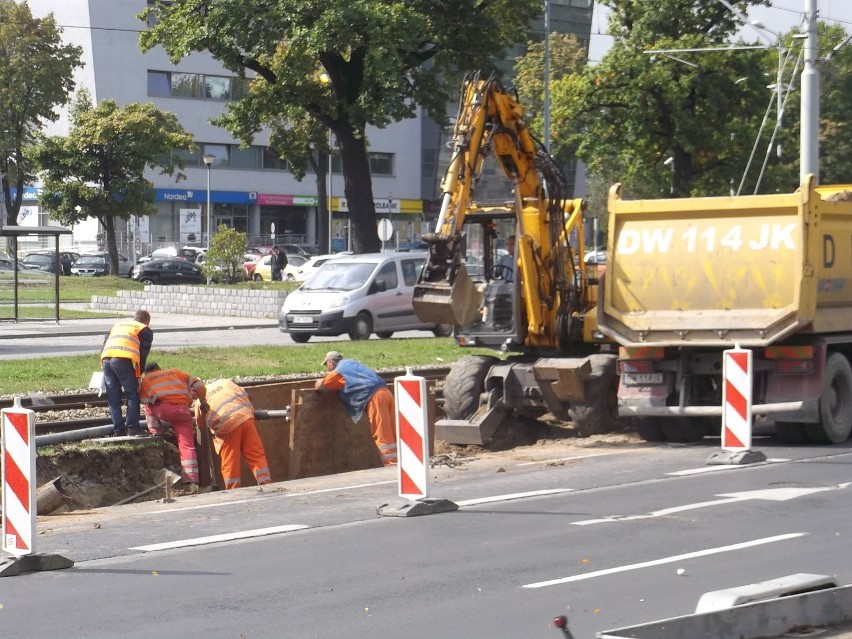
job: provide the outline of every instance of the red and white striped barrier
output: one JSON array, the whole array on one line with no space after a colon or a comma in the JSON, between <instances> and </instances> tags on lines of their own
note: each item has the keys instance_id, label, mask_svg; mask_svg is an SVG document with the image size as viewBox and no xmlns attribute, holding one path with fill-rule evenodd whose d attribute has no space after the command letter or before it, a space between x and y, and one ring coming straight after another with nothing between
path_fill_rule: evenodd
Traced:
<instances>
[{"instance_id":1,"label":"red and white striped barrier","mask_svg":"<svg viewBox=\"0 0 852 639\"><path fill-rule=\"evenodd\" d=\"M723 351L723 404L722 427L722 449L731 452L745 451L751 449L752 423L752 350L737 348Z\"/></svg>"},{"instance_id":2,"label":"red and white striped barrier","mask_svg":"<svg viewBox=\"0 0 852 639\"><path fill-rule=\"evenodd\" d=\"M20 398L15 398L13 407L0 410L0 442L2 446L2 499L3 508L2 529L2 550L18 557L33 553L36 533L37 511L35 478L36 474L36 456L34 411L20 407Z\"/></svg>"},{"instance_id":3,"label":"red and white striped barrier","mask_svg":"<svg viewBox=\"0 0 852 639\"><path fill-rule=\"evenodd\" d=\"M721 452L712 454L708 460L707 464L744 464L765 461L766 457L762 452L751 450L752 438L752 381L753 377L752 350L742 349L737 344L736 348L723 351L723 395L722 399Z\"/></svg>"},{"instance_id":4,"label":"red and white striped barrier","mask_svg":"<svg viewBox=\"0 0 852 639\"><path fill-rule=\"evenodd\" d=\"M426 382L425 378L413 375L411 369L407 369L405 376L394 378L396 411L398 452L398 480L400 497L417 500L428 497L428 480L429 458L427 430L428 416Z\"/></svg>"}]
</instances>

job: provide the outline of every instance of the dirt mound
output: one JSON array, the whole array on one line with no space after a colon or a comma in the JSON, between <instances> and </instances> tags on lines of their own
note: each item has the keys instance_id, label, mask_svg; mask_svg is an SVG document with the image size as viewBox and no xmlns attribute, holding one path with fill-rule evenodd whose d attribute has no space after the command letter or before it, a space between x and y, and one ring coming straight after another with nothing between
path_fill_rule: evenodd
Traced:
<instances>
[{"instance_id":1,"label":"dirt mound","mask_svg":"<svg viewBox=\"0 0 852 639\"><path fill-rule=\"evenodd\" d=\"M61 492L72 498L64 509L77 510L113 505L154 486L156 474L164 468L180 474L180 459L178 450L172 442L155 439L140 439L135 441L110 443L83 443L65 444L39 451L37 459L37 485L41 485L61 475ZM140 496L138 500L151 500L163 497L164 489L156 489L147 494Z\"/></svg>"}]
</instances>

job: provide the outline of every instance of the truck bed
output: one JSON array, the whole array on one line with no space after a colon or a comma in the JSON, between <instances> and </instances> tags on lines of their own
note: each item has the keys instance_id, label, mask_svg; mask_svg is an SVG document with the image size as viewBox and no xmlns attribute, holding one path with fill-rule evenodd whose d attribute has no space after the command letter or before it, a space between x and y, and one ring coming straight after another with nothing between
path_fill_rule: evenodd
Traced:
<instances>
[{"instance_id":1,"label":"truck bed","mask_svg":"<svg viewBox=\"0 0 852 639\"><path fill-rule=\"evenodd\" d=\"M648 200L622 200L619 185L612 187L609 194L608 259L598 320L599 328L623 345L765 346L798 332L827 333L851 330L852 319L852 186L816 187L809 177L795 193L751 196Z\"/></svg>"}]
</instances>

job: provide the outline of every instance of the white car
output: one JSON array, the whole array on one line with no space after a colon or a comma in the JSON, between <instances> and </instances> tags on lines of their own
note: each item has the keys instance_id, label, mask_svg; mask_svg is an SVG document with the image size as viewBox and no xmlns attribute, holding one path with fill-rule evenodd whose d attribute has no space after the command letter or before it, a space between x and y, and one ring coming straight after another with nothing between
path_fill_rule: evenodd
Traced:
<instances>
[{"instance_id":1,"label":"white car","mask_svg":"<svg viewBox=\"0 0 852 639\"><path fill-rule=\"evenodd\" d=\"M344 252L342 253L316 255L311 257L298 268L298 273L296 279L303 281L307 279L313 272L328 260L345 255L351 254L351 252Z\"/></svg>"}]
</instances>

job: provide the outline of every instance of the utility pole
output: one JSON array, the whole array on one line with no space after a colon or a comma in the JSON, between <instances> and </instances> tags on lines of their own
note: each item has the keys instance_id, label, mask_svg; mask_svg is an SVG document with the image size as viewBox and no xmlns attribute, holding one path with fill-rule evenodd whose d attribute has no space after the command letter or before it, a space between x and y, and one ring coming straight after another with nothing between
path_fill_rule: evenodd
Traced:
<instances>
[{"instance_id":1,"label":"utility pole","mask_svg":"<svg viewBox=\"0 0 852 639\"><path fill-rule=\"evenodd\" d=\"M819 96L820 88L819 83L817 29L817 0L805 0L805 18L807 22L805 46L805 56L804 69L801 76L801 118L800 141L800 182L809 174L814 174L815 183L819 185Z\"/></svg>"}]
</instances>

